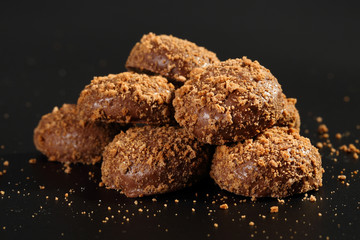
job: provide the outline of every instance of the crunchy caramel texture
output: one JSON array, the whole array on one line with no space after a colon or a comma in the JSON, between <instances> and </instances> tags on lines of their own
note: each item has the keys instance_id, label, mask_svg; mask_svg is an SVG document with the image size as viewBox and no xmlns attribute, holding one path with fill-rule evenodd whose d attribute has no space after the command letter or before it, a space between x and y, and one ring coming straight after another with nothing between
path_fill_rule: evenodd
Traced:
<instances>
[{"instance_id":1,"label":"crunchy caramel texture","mask_svg":"<svg viewBox=\"0 0 360 240\"><path fill-rule=\"evenodd\" d=\"M207 172L209 156L205 148L193 137L188 135L184 129L170 126L157 127L149 126L131 128L126 131L119 134L114 139L106 148L103 154L102 173L102 181L107 188L120 189L128 197L137 197L174 191L190 185Z\"/></svg>"},{"instance_id":2,"label":"crunchy caramel texture","mask_svg":"<svg viewBox=\"0 0 360 240\"><path fill-rule=\"evenodd\" d=\"M260 134L254 139L249 139L232 146L218 146L213 159L210 175L221 188L239 195L254 197L269 197L280 198L317 189L322 186L322 179L323 169L321 166L321 157L317 149L311 145L310 140L299 135L299 133L296 129L284 127L273 127Z\"/></svg>"},{"instance_id":3,"label":"crunchy caramel texture","mask_svg":"<svg viewBox=\"0 0 360 240\"><path fill-rule=\"evenodd\" d=\"M300 131L300 128L301 122L299 113L295 105L297 101L297 99L293 98L286 98L285 106L279 119L276 125L281 126L285 126L289 127L294 128Z\"/></svg>"},{"instance_id":4,"label":"crunchy caramel texture","mask_svg":"<svg viewBox=\"0 0 360 240\"><path fill-rule=\"evenodd\" d=\"M226 61L211 65L203 69L197 68L192 71L190 79L180 88L175 91L175 96L173 103L175 110L175 119L180 125L184 127L200 141L206 143L220 145L229 142L236 142L253 137L265 129L274 125L279 118L284 107L285 101L281 87L276 78L271 74L269 70L262 66L256 61L252 61L244 57L241 59L230 59Z\"/></svg>"},{"instance_id":5,"label":"crunchy caramel texture","mask_svg":"<svg viewBox=\"0 0 360 240\"><path fill-rule=\"evenodd\" d=\"M34 144L38 150L48 157L49 161L52 161L93 164L101 160L101 155L104 148L113 138L120 131L118 126L90 122L86 122L79 118L76 105L72 104L64 104L61 108L55 107L52 112L43 116L42 117L38 125L34 130Z\"/></svg>"},{"instance_id":6,"label":"crunchy caramel texture","mask_svg":"<svg viewBox=\"0 0 360 240\"><path fill-rule=\"evenodd\" d=\"M171 102L173 98L174 86L161 76L150 76L143 74L126 72L118 74L113 74L103 77L96 77L85 88L81 93L78 102L78 107L83 118L93 121L114 122L125 124L132 123L153 124L155 125L169 123L172 119L173 112Z\"/></svg>"},{"instance_id":7,"label":"crunchy caramel texture","mask_svg":"<svg viewBox=\"0 0 360 240\"><path fill-rule=\"evenodd\" d=\"M171 80L182 83L187 80L191 71L192 70L197 67L204 67L213 63L220 62L215 53L214 53L189 41L177 38L170 35L155 35L154 33L150 33L143 36L139 42L132 49L126 63L126 68L138 72L152 73L161 75Z\"/></svg>"}]
</instances>

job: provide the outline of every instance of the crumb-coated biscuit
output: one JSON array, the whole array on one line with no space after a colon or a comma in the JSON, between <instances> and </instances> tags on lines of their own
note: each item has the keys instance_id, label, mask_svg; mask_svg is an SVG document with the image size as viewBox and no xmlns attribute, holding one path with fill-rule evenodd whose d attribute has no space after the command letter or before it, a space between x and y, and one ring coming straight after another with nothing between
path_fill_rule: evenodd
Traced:
<instances>
[{"instance_id":1,"label":"crumb-coated biscuit","mask_svg":"<svg viewBox=\"0 0 360 240\"><path fill-rule=\"evenodd\" d=\"M175 110L175 119L180 125L184 127L200 141L206 143L220 145L229 142L236 142L253 137L265 129L270 127L276 123L284 107L285 101L281 87L276 78L271 74L269 70L262 66L256 61L252 61L244 57L241 59L230 59L226 61L211 65L203 69L194 69L189 80L180 88L175 91L175 96L173 103Z\"/></svg>"},{"instance_id":2,"label":"crumb-coated biscuit","mask_svg":"<svg viewBox=\"0 0 360 240\"><path fill-rule=\"evenodd\" d=\"M171 126L153 127L155 126L146 126L142 127L134 127L117 135L114 139L105 149L103 154L102 173L102 180L106 187L108 188L121 190L127 197L140 197L148 195L158 194L177 190L190 185L195 182L207 173L209 157L207 153L206 148L193 137L188 135L185 129Z\"/></svg>"},{"instance_id":3,"label":"crumb-coated biscuit","mask_svg":"<svg viewBox=\"0 0 360 240\"><path fill-rule=\"evenodd\" d=\"M296 129L284 127L273 127L256 136L256 139L249 139L231 146L218 146L213 158L210 175L221 188L236 194L251 197L269 197L280 198L299 193L303 193L312 190L318 190L322 185L322 179L323 169L321 165L321 157L317 149L313 146L308 138L302 137Z\"/></svg>"},{"instance_id":4,"label":"crumb-coated biscuit","mask_svg":"<svg viewBox=\"0 0 360 240\"><path fill-rule=\"evenodd\" d=\"M279 119L276 125L279 126L285 126L294 128L300 131L300 128L301 122L299 113L295 105L297 101L297 99L293 98L287 98L285 104L285 106Z\"/></svg>"},{"instance_id":5,"label":"crumb-coated biscuit","mask_svg":"<svg viewBox=\"0 0 360 240\"><path fill-rule=\"evenodd\" d=\"M34 134L33 138L35 146L38 150L48 157L50 161L93 164L101 160L102 153L106 145L113 140L113 137L120 132L119 126L113 124L107 125L101 123L87 122L79 118L75 104L64 104L61 108L55 107L52 112L47 114L42 117L38 125L34 130Z\"/></svg>"},{"instance_id":6,"label":"crumb-coated biscuit","mask_svg":"<svg viewBox=\"0 0 360 240\"><path fill-rule=\"evenodd\" d=\"M103 77L96 77L85 88L81 93L77 103L82 117L93 121L114 122L123 124L134 123L150 124L157 125L171 122L173 118L173 110L171 102L174 94L174 86L161 76L149 76L145 74L141 74L129 72L125 72L118 74L113 74Z\"/></svg>"},{"instance_id":7,"label":"crumb-coated biscuit","mask_svg":"<svg viewBox=\"0 0 360 240\"><path fill-rule=\"evenodd\" d=\"M192 69L199 67L204 67L213 63L220 62L215 53L214 53L189 41L177 38L170 35L155 35L154 33L150 33L143 36L141 40L132 49L126 63L126 68L133 71L149 73L162 75L172 81L182 83L187 80Z\"/></svg>"}]
</instances>

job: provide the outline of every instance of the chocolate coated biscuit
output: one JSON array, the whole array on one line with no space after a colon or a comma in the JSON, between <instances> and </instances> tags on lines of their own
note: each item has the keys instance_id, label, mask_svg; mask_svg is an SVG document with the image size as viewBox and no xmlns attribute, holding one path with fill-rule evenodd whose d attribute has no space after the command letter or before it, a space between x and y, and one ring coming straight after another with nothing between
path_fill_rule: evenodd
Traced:
<instances>
[{"instance_id":1,"label":"chocolate coated biscuit","mask_svg":"<svg viewBox=\"0 0 360 240\"><path fill-rule=\"evenodd\" d=\"M114 139L106 148L103 154L102 173L102 180L107 188L116 189L121 189L124 194L128 197L137 197L174 191L190 185L207 172L208 168L208 156L203 146L194 138L188 135L184 129L170 126L157 127L149 126L143 127L135 127L119 134Z\"/></svg>"},{"instance_id":2,"label":"chocolate coated biscuit","mask_svg":"<svg viewBox=\"0 0 360 240\"><path fill-rule=\"evenodd\" d=\"M50 161L69 162L78 162L88 164L93 164L97 162L101 159L101 155L104 148L113 138L120 131L118 126L90 122L86 122L80 119L75 104L64 104L61 108L55 107L52 112L43 116L34 131L34 143L37 149L45 155L47 156Z\"/></svg>"},{"instance_id":3,"label":"chocolate coated biscuit","mask_svg":"<svg viewBox=\"0 0 360 240\"><path fill-rule=\"evenodd\" d=\"M238 143L232 146L218 146L213 159L210 175L221 188L239 195L254 197L275 197L280 198L317 189L322 186L322 179L323 169L321 165L321 157L317 149L311 145L310 140L299 135L299 133L296 129L284 127L273 127L260 134L254 139L249 139L242 143Z\"/></svg>"},{"instance_id":4,"label":"chocolate coated biscuit","mask_svg":"<svg viewBox=\"0 0 360 240\"><path fill-rule=\"evenodd\" d=\"M150 33L143 36L141 40L132 49L126 63L126 68L133 71L157 74L161 75L172 81L183 83L187 80L192 69L199 67L204 67L208 65L219 61L215 53L212 52L191 42L171 36L165 35L155 35L154 33Z\"/></svg>"},{"instance_id":5,"label":"chocolate coated biscuit","mask_svg":"<svg viewBox=\"0 0 360 240\"><path fill-rule=\"evenodd\" d=\"M211 65L203 69L194 69L189 80L180 88L175 91L175 99L172 101L175 109L175 119L180 125L184 127L200 141L206 143L220 145L229 142L236 142L253 137L265 129L270 127L276 123L279 118L284 107L285 101L281 87L276 78L271 74L269 70L262 66L256 61L252 61L244 57L241 59L230 59L226 61Z\"/></svg>"},{"instance_id":6,"label":"chocolate coated biscuit","mask_svg":"<svg viewBox=\"0 0 360 240\"><path fill-rule=\"evenodd\" d=\"M285 104L285 106L279 119L276 125L281 126L285 126L294 128L300 131L300 128L301 122L299 113L295 105L297 101L297 99L293 98L287 98Z\"/></svg>"},{"instance_id":7,"label":"chocolate coated biscuit","mask_svg":"<svg viewBox=\"0 0 360 240\"><path fill-rule=\"evenodd\" d=\"M153 124L160 124L169 123L172 119L172 107L171 103L173 96L174 86L161 76L150 76L143 74L126 72L118 74L113 74L103 77L96 77L85 88L81 93L77 103L82 117L93 121L114 122L125 124L130 123Z\"/></svg>"}]
</instances>

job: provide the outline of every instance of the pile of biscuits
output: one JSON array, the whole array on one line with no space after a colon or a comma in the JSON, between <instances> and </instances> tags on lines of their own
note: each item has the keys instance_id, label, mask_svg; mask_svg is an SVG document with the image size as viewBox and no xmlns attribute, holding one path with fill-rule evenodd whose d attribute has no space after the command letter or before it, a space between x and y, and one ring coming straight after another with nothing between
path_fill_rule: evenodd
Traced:
<instances>
[{"instance_id":1,"label":"pile of biscuits","mask_svg":"<svg viewBox=\"0 0 360 240\"><path fill-rule=\"evenodd\" d=\"M166 35L157 35L150 33L145 35L132 49L126 63L127 72L94 78L80 94L77 104L65 104L60 108L55 107L52 112L43 116L34 131L34 142L37 149L47 156L50 161L92 164L101 161L102 181L107 188L121 190L127 197L139 197L173 191L192 185L209 174L220 188L240 195L252 197L284 197L317 189L322 186L322 174L321 157L317 149L311 145L310 140L299 135L300 117L295 105L296 99L286 98L279 83L269 70L257 63L245 57L220 61L214 53L189 41Z\"/></svg>"}]
</instances>

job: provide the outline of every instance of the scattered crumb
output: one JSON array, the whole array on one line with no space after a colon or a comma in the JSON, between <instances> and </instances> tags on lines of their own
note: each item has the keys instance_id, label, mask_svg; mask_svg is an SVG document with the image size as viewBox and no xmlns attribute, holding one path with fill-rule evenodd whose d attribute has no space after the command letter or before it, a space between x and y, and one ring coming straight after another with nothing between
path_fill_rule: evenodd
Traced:
<instances>
[{"instance_id":1,"label":"scattered crumb","mask_svg":"<svg viewBox=\"0 0 360 240\"><path fill-rule=\"evenodd\" d=\"M254 226L256 224L252 221L250 221L249 224L249 226Z\"/></svg>"},{"instance_id":2,"label":"scattered crumb","mask_svg":"<svg viewBox=\"0 0 360 240\"><path fill-rule=\"evenodd\" d=\"M174 200L175 203L179 203L179 200L177 199Z\"/></svg>"},{"instance_id":3,"label":"scattered crumb","mask_svg":"<svg viewBox=\"0 0 360 240\"><path fill-rule=\"evenodd\" d=\"M5 191L0 191L1 196L2 195L5 195Z\"/></svg>"},{"instance_id":4,"label":"scattered crumb","mask_svg":"<svg viewBox=\"0 0 360 240\"><path fill-rule=\"evenodd\" d=\"M323 143L319 142L317 144L316 142L316 147L320 149L324 148L323 147Z\"/></svg>"},{"instance_id":5,"label":"scattered crumb","mask_svg":"<svg viewBox=\"0 0 360 240\"><path fill-rule=\"evenodd\" d=\"M55 197L55 200L58 201L58 197Z\"/></svg>"},{"instance_id":6,"label":"scattered crumb","mask_svg":"<svg viewBox=\"0 0 360 240\"><path fill-rule=\"evenodd\" d=\"M155 202L158 200L156 198L152 198L152 201Z\"/></svg>"},{"instance_id":7,"label":"scattered crumb","mask_svg":"<svg viewBox=\"0 0 360 240\"><path fill-rule=\"evenodd\" d=\"M322 116L321 118L320 116L316 118L316 120L319 124L320 123L323 121Z\"/></svg>"},{"instance_id":8,"label":"scattered crumb","mask_svg":"<svg viewBox=\"0 0 360 240\"><path fill-rule=\"evenodd\" d=\"M135 205L138 205L138 201L136 199L134 202Z\"/></svg>"},{"instance_id":9,"label":"scattered crumb","mask_svg":"<svg viewBox=\"0 0 360 240\"><path fill-rule=\"evenodd\" d=\"M242 215L241 218L244 219L246 218L246 215Z\"/></svg>"},{"instance_id":10,"label":"scattered crumb","mask_svg":"<svg viewBox=\"0 0 360 240\"><path fill-rule=\"evenodd\" d=\"M345 101L343 102L349 102L350 101L350 97L348 96L344 96L343 100Z\"/></svg>"},{"instance_id":11,"label":"scattered crumb","mask_svg":"<svg viewBox=\"0 0 360 240\"><path fill-rule=\"evenodd\" d=\"M28 164L36 164L37 160L36 158L32 158L31 159L30 158L28 162L30 163Z\"/></svg>"},{"instance_id":12,"label":"scattered crumb","mask_svg":"<svg viewBox=\"0 0 360 240\"><path fill-rule=\"evenodd\" d=\"M310 195L309 201L310 200L312 202L316 202L317 199L316 198L314 195Z\"/></svg>"},{"instance_id":13,"label":"scattered crumb","mask_svg":"<svg viewBox=\"0 0 360 240\"><path fill-rule=\"evenodd\" d=\"M320 124L318 128L318 132L321 134L328 133L329 130L328 129L326 125L324 124Z\"/></svg>"},{"instance_id":14,"label":"scattered crumb","mask_svg":"<svg viewBox=\"0 0 360 240\"><path fill-rule=\"evenodd\" d=\"M103 182L99 182L99 186L98 184L99 187L104 187L104 183Z\"/></svg>"},{"instance_id":15,"label":"scattered crumb","mask_svg":"<svg viewBox=\"0 0 360 240\"><path fill-rule=\"evenodd\" d=\"M9 166L9 161L4 161L3 164L5 167Z\"/></svg>"},{"instance_id":16,"label":"scattered crumb","mask_svg":"<svg viewBox=\"0 0 360 240\"><path fill-rule=\"evenodd\" d=\"M141 208L138 209L139 212L143 212L143 209Z\"/></svg>"},{"instance_id":17,"label":"scattered crumb","mask_svg":"<svg viewBox=\"0 0 360 240\"><path fill-rule=\"evenodd\" d=\"M318 213L318 216L322 216L322 213Z\"/></svg>"},{"instance_id":18,"label":"scattered crumb","mask_svg":"<svg viewBox=\"0 0 360 240\"><path fill-rule=\"evenodd\" d=\"M281 199L277 199L280 204L284 204L285 202L285 200Z\"/></svg>"},{"instance_id":19,"label":"scattered crumb","mask_svg":"<svg viewBox=\"0 0 360 240\"><path fill-rule=\"evenodd\" d=\"M342 138L342 134L340 133L336 133L335 136L336 139L341 139Z\"/></svg>"},{"instance_id":20,"label":"scattered crumb","mask_svg":"<svg viewBox=\"0 0 360 240\"><path fill-rule=\"evenodd\" d=\"M65 198L66 198L70 195L67 193L64 194Z\"/></svg>"},{"instance_id":21,"label":"scattered crumb","mask_svg":"<svg viewBox=\"0 0 360 240\"><path fill-rule=\"evenodd\" d=\"M68 162L66 163L64 163L63 167L64 173L69 174L70 174L72 169L71 170L70 163Z\"/></svg>"},{"instance_id":22,"label":"scattered crumb","mask_svg":"<svg viewBox=\"0 0 360 240\"><path fill-rule=\"evenodd\" d=\"M196 209L192 208L192 212L195 212L195 210Z\"/></svg>"},{"instance_id":23,"label":"scattered crumb","mask_svg":"<svg viewBox=\"0 0 360 240\"><path fill-rule=\"evenodd\" d=\"M220 207L220 209L228 209L229 208L227 204L225 203L226 204L221 204Z\"/></svg>"},{"instance_id":24,"label":"scattered crumb","mask_svg":"<svg viewBox=\"0 0 360 240\"><path fill-rule=\"evenodd\" d=\"M39 188L42 190L46 189L45 188L45 186L41 186L40 184Z\"/></svg>"},{"instance_id":25,"label":"scattered crumb","mask_svg":"<svg viewBox=\"0 0 360 240\"><path fill-rule=\"evenodd\" d=\"M277 213L279 209L278 210L278 206L271 206L270 209L270 213Z\"/></svg>"},{"instance_id":26,"label":"scattered crumb","mask_svg":"<svg viewBox=\"0 0 360 240\"><path fill-rule=\"evenodd\" d=\"M111 209L111 207L109 205L107 209L110 211Z\"/></svg>"},{"instance_id":27,"label":"scattered crumb","mask_svg":"<svg viewBox=\"0 0 360 240\"><path fill-rule=\"evenodd\" d=\"M214 227L217 228L218 228L219 225L216 223L214 223Z\"/></svg>"},{"instance_id":28,"label":"scattered crumb","mask_svg":"<svg viewBox=\"0 0 360 240\"><path fill-rule=\"evenodd\" d=\"M346 175L338 175L338 179L341 180L346 180Z\"/></svg>"}]
</instances>

